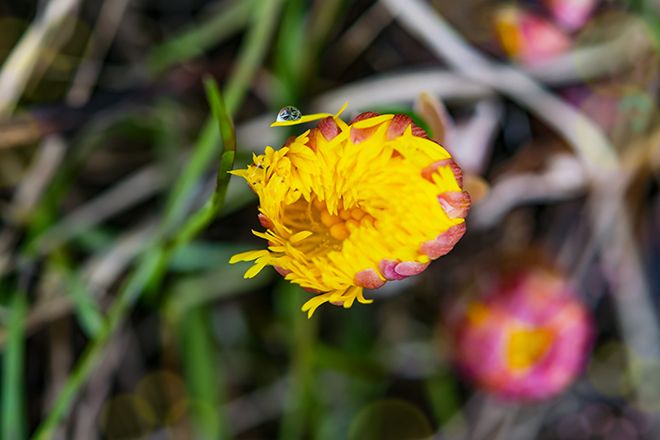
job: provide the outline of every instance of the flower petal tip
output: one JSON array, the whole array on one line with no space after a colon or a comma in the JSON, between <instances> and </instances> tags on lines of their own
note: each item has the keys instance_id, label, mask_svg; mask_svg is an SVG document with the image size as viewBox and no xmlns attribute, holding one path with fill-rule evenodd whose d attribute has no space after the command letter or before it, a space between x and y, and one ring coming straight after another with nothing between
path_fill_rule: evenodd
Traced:
<instances>
[{"instance_id":1,"label":"flower petal tip","mask_svg":"<svg viewBox=\"0 0 660 440\"><path fill-rule=\"evenodd\" d=\"M367 289L376 289L383 286L387 282L383 279L381 277L376 270L369 268L371 269L366 269L359 272L355 275L355 282L357 286L363 287Z\"/></svg>"},{"instance_id":2,"label":"flower petal tip","mask_svg":"<svg viewBox=\"0 0 660 440\"><path fill-rule=\"evenodd\" d=\"M430 263L423 263L411 261L407 261L397 264L394 268L395 272L400 275L406 277L418 275L422 272L428 267Z\"/></svg>"},{"instance_id":3,"label":"flower petal tip","mask_svg":"<svg viewBox=\"0 0 660 440\"><path fill-rule=\"evenodd\" d=\"M438 196L438 200L449 218L455 219L456 218L465 218L469 211L471 204L471 198L468 192L464 191L452 191L443 193Z\"/></svg>"},{"instance_id":4,"label":"flower petal tip","mask_svg":"<svg viewBox=\"0 0 660 440\"><path fill-rule=\"evenodd\" d=\"M449 228L435 239L422 244L420 248L420 252L425 255L434 260L449 253L466 232L466 226L465 221Z\"/></svg>"}]
</instances>

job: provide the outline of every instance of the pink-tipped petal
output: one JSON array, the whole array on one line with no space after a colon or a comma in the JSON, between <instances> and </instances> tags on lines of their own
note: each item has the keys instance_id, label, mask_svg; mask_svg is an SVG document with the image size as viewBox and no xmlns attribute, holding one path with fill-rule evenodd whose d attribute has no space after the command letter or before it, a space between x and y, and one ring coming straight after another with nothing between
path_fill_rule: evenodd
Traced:
<instances>
[{"instance_id":1,"label":"pink-tipped petal","mask_svg":"<svg viewBox=\"0 0 660 440\"><path fill-rule=\"evenodd\" d=\"M357 273L355 277L355 281L356 285L369 289L376 289L384 285L386 281L382 279L377 272L373 269L366 269Z\"/></svg>"},{"instance_id":2,"label":"pink-tipped petal","mask_svg":"<svg viewBox=\"0 0 660 440\"><path fill-rule=\"evenodd\" d=\"M368 139L373 135L377 128L378 127L356 128L351 126L350 133L350 138L352 143L357 144Z\"/></svg>"},{"instance_id":3,"label":"pink-tipped petal","mask_svg":"<svg viewBox=\"0 0 660 440\"><path fill-rule=\"evenodd\" d=\"M351 125L357 122L379 116L379 114L374 112L362 112L356 116L350 121L349 125Z\"/></svg>"},{"instance_id":4,"label":"pink-tipped petal","mask_svg":"<svg viewBox=\"0 0 660 440\"><path fill-rule=\"evenodd\" d=\"M413 123L412 119L408 116L403 114L396 114L390 123L387 133L387 138L391 140L400 136L404 133L408 126L412 125L412 135L425 138L429 139L427 133L420 127Z\"/></svg>"},{"instance_id":5,"label":"pink-tipped petal","mask_svg":"<svg viewBox=\"0 0 660 440\"><path fill-rule=\"evenodd\" d=\"M444 159L433 163L422 170L422 176L427 180L433 182L432 175L440 168L446 166L450 167L458 184L462 189L463 185L463 174L461 169L455 161L451 159Z\"/></svg>"},{"instance_id":6,"label":"pink-tipped petal","mask_svg":"<svg viewBox=\"0 0 660 440\"><path fill-rule=\"evenodd\" d=\"M465 218L470 209L471 199L469 195L465 190L461 192L446 192L439 195L438 200L448 216L451 218Z\"/></svg>"},{"instance_id":7,"label":"pink-tipped petal","mask_svg":"<svg viewBox=\"0 0 660 440\"><path fill-rule=\"evenodd\" d=\"M261 226L267 229L273 229L274 226L270 219L260 212L258 215L258 219Z\"/></svg>"},{"instance_id":8,"label":"pink-tipped petal","mask_svg":"<svg viewBox=\"0 0 660 440\"><path fill-rule=\"evenodd\" d=\"M353 143L359 143L370 137L375 131L377 127L371 127L360 129L351 127L350 132L350 138ZM359 114L354 118L351 121L349 125L351 125L357 122L379 116L381 116L377 113L373 112L364 112Z\"/></svg>"},{"instance_id":9,"label":"pink-tipped petal","mask_svg":"<svg viewBox=\"0 0 660 440\"><path fill-rule=\"evenodd\" d=\"M402 262L396 265L394 269L396 273L402 276L407 277L417 275L422 272L428 267L430 263L426 263L412 262L408 261L406 262Z\"/></svg>"},{"instance_id":10,"label":"pink-tipped petal","mask_svg":"<svg viewBox=\"0 0 660 440\"><path fill-rule=\"evenodd\" d=\"M292 272L279 266L273 266L277 273L278 272L281 276L285 277L290 273Z\"/></svg>"},{"instance_id":11,"label":"pink-tipped petal","mask_svg":"<svg viewBox=\"0 0 660 440\"><path fill-rule=\"evenodd\" d=\"M466 233L466 226L464 222L451 227L441 234L435 239L422 244L419 251L432 259L436 259L449 253L460 239Z\"/></svg>"},{"instance_id":12,"label":"pink-tipped petal","mask_svg":"<svg viewBox=\"0 0 660 440\"><path fill-rule=\"evenodd\" d=\"M317 127L326 140L329 141L335 138L340 132L339 127L333 118L334 117L328 117L321 120L317 125Z\"/></svg>"},{"instance_id":13,"label":"pink-tipped petal","mask_svg":"<svg viewBox=\"0 0 660 440\"><path fill-rule=\"evenodd\" d=\"M382 260L379 264L379 270L387 280L401 280L407 277L396 272L395 268L399 263L399 261L393 260Z\"/></svg>"}]
</instances>

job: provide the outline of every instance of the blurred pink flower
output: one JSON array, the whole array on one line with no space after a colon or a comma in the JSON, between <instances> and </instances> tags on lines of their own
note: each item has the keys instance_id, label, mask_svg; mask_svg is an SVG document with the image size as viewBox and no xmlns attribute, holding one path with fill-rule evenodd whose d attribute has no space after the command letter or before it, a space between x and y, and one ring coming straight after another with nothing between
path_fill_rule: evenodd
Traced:
<instances>
[{"instance_id":1,"label":"blurred pink flower","mask_svg":"<svg viewBox=\"0 0 660 440\"><path fill-rule=\"evenodd\" d=\"M598 3L598 0L544 0L545 3L556 21L567 30L574 31L581 28L590 18Z\"/></svg>"},{"instance_id":2,"label":"blurred pink flower","mask_svg":"<svg viewBox=\"0 0 660 440\"><path fill-rule=\"evenodd\" d=\"M506 6L499 9L495 15L495 31L500 44L508 56L527 64L533 64L560 54L571 48L571 42L568 36L552 23L528 11L512 6Z\"/></svg>"},{"instance_id":3,"label":"blurred pink flower","mask_svg":"<svg viewBox=\"0 0 660 440\"><path fill-rule=\"evenodd\" d=\"M582 369L588 353L592 332L591 317L584 307L573 295L571 289L564 278L547 269L531 268L506 277L501 276L482 297L469 303L454 315L450 327L453 357L461 370L481 387L497 396L507 399L527 401L549 398L565 389Z\"/></svg>"}]
</instances>

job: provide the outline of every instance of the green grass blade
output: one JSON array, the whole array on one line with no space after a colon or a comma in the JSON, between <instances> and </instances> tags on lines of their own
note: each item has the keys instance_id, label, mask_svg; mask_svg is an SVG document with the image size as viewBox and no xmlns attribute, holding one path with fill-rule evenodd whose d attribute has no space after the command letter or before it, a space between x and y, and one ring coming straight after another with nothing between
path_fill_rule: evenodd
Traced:
<instances>
[{"instance_id":1,"label":"green grass blade","mask_svg":"<svg viewBox=\"0 0 660 440\"><path fill-rule=\"evenodd\" d=\"M218 169L215 193L214 192L213 203L216 213L223 204L225 199L230 177L229 173L232 169L234 164L236 153L236 134L234 125L230 114L227 107L224 105L223 100L216 82L210 77L205 79L204 83L206 94L212 113L213 117L218 125L222 140L223 149L220 155L220 161Z\"/></svg>"},{"instance_id":2,"label":"green grass blade","mask_svg":"<svg viewBox=\"0 0 660 440\"><path fill-rule=\"evenodd\" d=\"M222 413L221 401L223 384L219 383L222 377L221 364L216 357L217 349L213 342L209 324L207 309L195 308L185 314L181 323L181 343L180 348L186 385L192 405L190 405L198 439L211 439L228 438L226 417Z\"/></svg>"},{"instance_id":3,"label":"green grass blade","mask_svg":"<svg viewBox=\"0 0 660 440\"><path fill-rule=\"evenodd\" d=\"M173 237L165 241L165 252L161 255L161 259L150 283L151 291L155 291L154 287L166 269L174 250L188 243L216 217L224 205L230 177L229 171L233 168L236 152L236 136L234 126L223 100L216 82L211 78L207 78L204 83L212 115L211 121L216 124L212 128L221 135L223 148L220 153L219 166L214 194L200 209L190 216L187 222L176 231ZM200 172L197 162L193 167L187 168L181 178L187 182L192 182L192 173ZM207 148L213 145L204 143L200 146L204 151L204 156L208 153ZM176 188L177 193L172 197L177 197L182 188ZM202 158L195 155L194 160ZM179 212L171 214L178 217Z\"/></svg>"},{"instance_id":4,"label":"green grass blade","mask_svg":"<svg viewBox=\"0 0 660 440\"><path fill-rule=\"evenodd\" d=\"M230 5L218 8L217 12L208 19L187 30L162 44L154 49L149 56L147 63L149 70L156 75L176 65L202 55L205 51L217 45L224 40L237 32L247 24L252 8L253 0L239 0Z\"/></svg>"},{"instance_id":5,"label":"green grass blade","mask_svg":"<svg viewBox=\"0 0 660 440\"><path fill-rule=\"evenodd\" d=\"M176 248L188 242L210 223L219 212L224 203L230 178L229 172L233 168L236 152L236 135L233 123L222 98L216 82L211 78L206 78L204 84L213 117L213 121L217 124L216 128L221 135L223 147L220 154L215 191L211 199L199 210L195 213L177 233L169 246Z\"/></svg>"},{"instance_id":6,"label":"green grass blade","mask_svg":"<svg viewBox=\"0 0 660 440\"><path fill-rule=\"evenodd\" d=\"M436 421L439 425L443 425L456 415L460 408L460 400L455 380L449 371L440 371L435 375L428 378L425 383L427 392ZM461 422L457 418L456 423Z\"/></svg>"},{"instance_id":7,"label":"green grass blade","mask_svg":"<svg viewBox=\"0 0 660 440\"><path fill-rule=\"evenodd\" d=\"M25 414L23 398L25 392L23 388L24 378L25 325L27 306L26 296L17 291L12 299L10 316L8 326L8 341L4 355L3 364L2 389L2 439L20 439L25 438Z\"/></svg>"},{"instance_id":8,"label":"green grass blade","mask_svg":"<svg viewBox=\"0 0 660 440\"><path fill-rule=\"evenodd\" d=\"M180 223L189 208L188 203L188 196L193 188L198 182L199 178L206 169L210 161L216 153L219 137L218 130L216 124L205 124L195 145L193 153L184 167L168 198L164 212L164 220L161 226L162 233L169 233Z\"/></svg>"},{"instance_id":9,"label":"green grass blade","mask_svg":"<svg viewBox=\"0 0 660 440\"><path fill-rule=\"evenodd\" d=\"M88 337L92 338L100 333L104 325L104 317L85 284L75 271L68 267L65 257L55 252L52 257L54 269L59 272L64 282L64 286L65 294L70 297L73 303L76 316L80 325Z\"/></svg>"},{"instance_id":10,"label":"green grass blade","mask_svg":"<svg viewBox=\"0 0 660 440\"><path fill-rule=\"evenodd\" d=\"M313 415L318 402L315 396L314 379L314 348L316 337L318 320L309 320L304 313L300 313L300 306L307 295L301 288L282 279L275 293L277 300L282 302L281 312L285 313L285 319L288 319L291 326L290 352L292 356L292 380L286 398L285 412L281 421L279 432L279 438L283 440L292 440L305 438L307 428L312 432Z\"/></svg>"},{"instance_id":11,"label":"green grass blade","mask_svg":"<svg viewBox=\"0 0 660 440\"><path fill-rule=\"evenodd\" d=\"M275 29L282 0L260 0L255 3L253 21L238 59L236 66L231 75L225 88L225 100L229 114L233 114L243 100L255 75L265 56Z\"/></svg>"}]
</instances>

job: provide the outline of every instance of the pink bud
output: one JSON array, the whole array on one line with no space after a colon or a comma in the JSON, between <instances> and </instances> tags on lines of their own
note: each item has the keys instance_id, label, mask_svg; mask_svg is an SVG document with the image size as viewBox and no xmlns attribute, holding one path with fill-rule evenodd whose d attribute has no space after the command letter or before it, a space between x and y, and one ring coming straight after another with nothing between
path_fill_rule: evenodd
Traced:
<instances>
[{"instance_id":1,"label":"pink bud","mask_svg":"<svg viewBox=\"0 0 660 440\"><path fill-rule=\"evenodd\" d=\"M544 2L557 21L566 29L570 31L574 31L581 28L590 18L597 5L597 0L544 0Z\"/></svg>"},{"instance_id":2,"label":"pink bud","mask_svg":"<svg viewBox=\"0 0 660 440\"><path fill-rule=\"evenodd\" d=\"M571 45L570 39L555 25L528 11L511 6L507 6L499 10L495 17L495 25L497 36L502 47L509 56L527 64L532 64L558 55L569 49Z\"/></svg>"}]
</instances>

